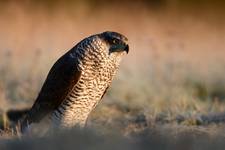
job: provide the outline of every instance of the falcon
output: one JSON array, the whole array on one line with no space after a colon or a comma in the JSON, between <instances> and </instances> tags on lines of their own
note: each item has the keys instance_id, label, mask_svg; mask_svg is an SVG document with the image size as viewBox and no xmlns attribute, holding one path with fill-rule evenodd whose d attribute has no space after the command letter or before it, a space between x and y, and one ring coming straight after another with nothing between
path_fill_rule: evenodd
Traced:
<instances>
[{"instance_id":1,"label":"falcon","mask_svg":"<svg viewBox=\"0 0 225 150\"><path fill-rule=\"evenodd\" d=\"M21 130L22 134L26 130L29 125L33 123L38 123L45 118L49 118L54 127L70 128L76 126L84 127L87 119L89 115L103 97L111 83L119 67L122 57L129 52L128 39L120 33L107 31L105 32L93 35L84 39L67 52L57 60L50 70L37 98L30 110L27 113L20 122Z\"/></svg>"}]
</instances>

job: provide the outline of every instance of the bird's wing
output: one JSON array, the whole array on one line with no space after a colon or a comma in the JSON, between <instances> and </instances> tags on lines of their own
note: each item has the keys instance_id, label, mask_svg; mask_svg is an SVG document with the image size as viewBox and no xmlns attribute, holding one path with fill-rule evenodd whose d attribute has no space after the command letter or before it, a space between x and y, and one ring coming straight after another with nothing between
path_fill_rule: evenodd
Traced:
<instances>
[{"instance_id":1,"label":"bird's wing","mask_svg":"<svg viewBox=\"0 0 225 150\"><path fill-rule=\"evenodd\" d=\"M46 115L51 112L59 106L66 97L67 95L73 88L79 79L81 74L81 71L79 71L78 66L78 62L77 58L73 57L70 51L69 51L59 59L57 61L53 66L50 71L38 96L34 104L28 114L25 120L28 124L32 122L37 122L41 120Z\"/></svg>"}]
</instances>

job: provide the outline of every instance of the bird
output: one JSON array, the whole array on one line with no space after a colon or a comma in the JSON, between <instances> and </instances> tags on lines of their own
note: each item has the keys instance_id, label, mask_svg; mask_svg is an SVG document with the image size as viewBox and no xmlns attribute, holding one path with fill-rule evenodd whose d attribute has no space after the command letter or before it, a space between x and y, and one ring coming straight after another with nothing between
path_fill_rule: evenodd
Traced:
<instances>
[{"instance_id":1,"label":"bird","mask_svg":"<svg viewBox=\"0 0 225 150\"><path fill-rule=\"evenodd\" d=\"M51 68L35 101L31 108L29 109L24 117L20 119L20 129L22 133L26 131L29 125L41 122L44 118L48 118L53 126L59 128L71 128L75 126L84 128L89 115L104 96L119 68L122 59L124 55L128 54L129 50L128 40L126 36L117 32L109 31L104 32L92 35L82 40L57 60Z\"/></svg>"}]
</instances>

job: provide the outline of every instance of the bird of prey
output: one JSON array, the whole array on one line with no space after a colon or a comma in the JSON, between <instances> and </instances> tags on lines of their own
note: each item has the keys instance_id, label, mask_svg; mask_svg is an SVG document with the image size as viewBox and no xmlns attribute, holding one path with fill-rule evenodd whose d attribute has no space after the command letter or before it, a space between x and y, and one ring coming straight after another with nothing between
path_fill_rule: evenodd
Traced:
<instances>
[{"instance_id":1,"label":"bird of prey","mask_svg":"<svg viewBox=\"0 0 225 150\"><path fill-rule=\"evenodd\" d=\"M120 33L107 31L105 32L93 35L84 39L58 59L50 70L37 98L32 107L21 121L21 132L24 132L31 123L37 123L47 117L50 119L52 124L57 127L68 128L72 127L76 125L83 127L91 111L92 111L102 98L110 85L112 80L116 73L123 55L129 52L128 39Z\"/></svg>"}]
</instances>

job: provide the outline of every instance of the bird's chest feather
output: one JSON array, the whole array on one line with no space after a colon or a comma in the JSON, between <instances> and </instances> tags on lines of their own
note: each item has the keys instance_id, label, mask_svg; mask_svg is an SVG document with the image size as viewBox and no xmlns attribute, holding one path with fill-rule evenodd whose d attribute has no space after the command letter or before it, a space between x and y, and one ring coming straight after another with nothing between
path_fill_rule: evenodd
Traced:
<instances>
[{"instance_id":1,"label":"bird's chest feather","mask_svg":"<svg viewBox=\"0 0 225 150\"><path fill-rule=\"evenodd\" d=\"M61 105L57 108L57 110L53 112L52 116L53 124L57 126L71 127L77 124L81 125L79 126L84 126L85 123L89 114L99 102L107 87L108 87L112 80L116 70L111 70L113 69L109 66L106 67L98 68L98 70L92 70L87 68L83 71L79 80L73 89L68 95Z\"/></svg>"}]
</instances>

